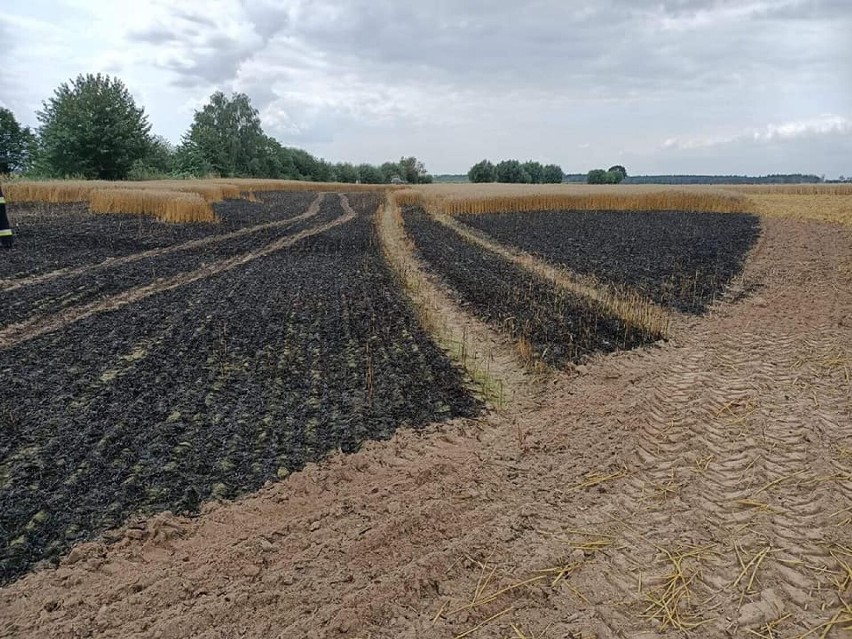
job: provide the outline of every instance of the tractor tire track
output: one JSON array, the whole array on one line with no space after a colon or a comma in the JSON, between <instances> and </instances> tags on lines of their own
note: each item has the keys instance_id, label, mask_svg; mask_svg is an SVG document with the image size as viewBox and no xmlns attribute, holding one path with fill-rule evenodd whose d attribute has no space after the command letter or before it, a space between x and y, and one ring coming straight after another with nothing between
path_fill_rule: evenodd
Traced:
<instances>
[{"instance_id":1,"label":"tractor tire track","mask_svg":"<svg viewBox=\"0 0 852 639\"><path fill-rule=\"evenodd\" d=\"M287 248L308 237L318 234L355 219L357 213L352 209L346 196L340 193L340 200L344 214L330 222L306 229L293 235L284 237L268 244L262 248L209 264L195 270L123 292L103 300L71 308L66 311L45 317L36 317L0 330L0 350L11 348L39 336L59 330L70 324L100 312L111 311L153 295L198 281L225 272L262 257Z\"/></svg>"},{"instance_id":2,"label":"tractor tire track","mask_svg":"<svg viewBox=\"0 0 852 639\"><path fill-rule=\"evenodd\" d=\"M833 260L781 261L771 265L755 260L763 272L746 274L768 282L762 298L744 308L733 307L683 336L683 354L662 376L640 412L640 436L636 459L618 504L624 514L621 540L627 552L612 559L606 578L613 590L634 603L628 614L618 607L606 610L613 630L643 614L665 629L667 620L641 588L640 566L658 566L662 575L661 550L687 545L706 548L702 557L694 562L694 579L690 584L692 598L679 601L683 632L700 626L702 636L725 636L750 631L778 637L798 636L819 627L833 637L830 621L840 612L839 599L850 593L836 591L846 568L831 554L852 531L841 515L852 506L852 468L848 455L852 400L848 372L852 349L850 281L842 275L842 262L852 259L849 247L837 244ZM811 226L800 229L805 246L818 246L828 240L825 228ZM785 223L770 222L761 244L778 242ZM810 285L805 314L795 296ZM653 542L639 531L655 531Z\"/></svg>"}]
</instances>

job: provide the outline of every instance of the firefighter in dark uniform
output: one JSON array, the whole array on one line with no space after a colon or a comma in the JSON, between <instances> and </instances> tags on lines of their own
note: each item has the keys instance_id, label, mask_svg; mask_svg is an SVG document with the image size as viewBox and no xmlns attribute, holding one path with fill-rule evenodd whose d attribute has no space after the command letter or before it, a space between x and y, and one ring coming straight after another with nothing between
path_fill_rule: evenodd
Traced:
<instances>
[{"instance_id":1,"label":"firefighter in dark uniform","mask_svg":"<svg viewBox=\"0 0 852 639\"><path fill-rule=\"evenodd\" d=\"M3 196L2 185L0 185L0 247L5 248L11 248L13 244L13 236L12 232L6 211L5 197Z\"/></svg>"}]
</instances>

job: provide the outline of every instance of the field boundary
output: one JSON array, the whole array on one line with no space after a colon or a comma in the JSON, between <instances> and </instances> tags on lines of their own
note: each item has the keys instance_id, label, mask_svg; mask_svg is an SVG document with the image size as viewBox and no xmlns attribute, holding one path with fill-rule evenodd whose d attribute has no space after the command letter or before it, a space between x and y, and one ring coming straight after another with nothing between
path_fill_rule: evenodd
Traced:
<instances>
[{"instance_id":1,"label":"field boundary","mask_svg":"<svg viewBox=\"0 0 852 639\"><path fill-rule=\"evenodd\" d=\"M427 331L467 372L489 404L501 408L511 401L523 399L533 394L528 367L516 350L505 345L506 340L498 333L459 307L437 281L429 275L415 253L414 243L405 231L400 210L394 198L389 196L377 212L376 226L385 256L417 311L421 323ZM461 331L452 329L461 326Z\"/></svg>"},{"instance_id":2,"label":"field boundary","mask_svg":"<svg viewBox=\"0 0 852 639\"><path fill-rule=\"evenodd\" d=\"M162 292L170 290L228 271L262 257L289 247L306 238L323 232L355 219L357 214L350 205L347 197L343 193L339 195L344 214L330 222L303 230L291 236L287 236L274 241L259 249L210 264L197 269L140 287L126 291L102 300L71 308L65 311L43 318L38 317L16 324L11 325L0 331L0 350L5 350L45 334L54 332L97 313L114 310Z\"/></svg>"},{"instance_id":3,"label":"field boundary","mask_svg":"<svg viewBox=\"0 0 852 639\"><path fill-rule=\"evenodd\" d=\"M122 265L149 258L186 250L191 250L205 246L209 246L264 230L276 228L284 228L295 223L303 221L316 215L319 211L322 202L327 193L319 192L306 211L292 218L250 226L228 233L188 241L180 244L152 249L129 255L115 258L111 258L102 262L76 267L60 269L43 274L0 280L0 284L6 293L27 286L35 285L60 277L73 276Z\"/></svg>"},{"instance_id":4,"label":"field boundary","mask_svg":"<svg viewBox=\"0 0 852 639\"><path fill-rule=\"evenodd\" d=\"M591 277L582 277L565 268L556 267L545 262L522 250L504 245L483 233L473 230L451 216L434 211L427 211L435 220L448 227L465 239L483 248L504 258L566 291L599 304L614 315L629 324L644 330L648 336L665 338L669 335L672 313L633 291L619 293Z\"/></svg>"}]
</instances>

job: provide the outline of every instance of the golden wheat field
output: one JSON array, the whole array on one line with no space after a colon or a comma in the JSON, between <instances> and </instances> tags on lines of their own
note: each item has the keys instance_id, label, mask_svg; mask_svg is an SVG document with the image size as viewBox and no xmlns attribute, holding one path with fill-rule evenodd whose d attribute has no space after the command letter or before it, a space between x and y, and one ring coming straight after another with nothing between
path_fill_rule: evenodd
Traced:
<instances>
[{"instance_id":1,"label":"golden wheat field","mask_svg":"<svg viewBox=\"0 0 852 639\"><path fill-rule=\"evenodd\" d=\"M398 203L425 203L433 209L447 214L504 211L523 211L560 209L593 210L682 210L728 212L752 212L760 215L789 217L852 225L852 185L836 184L814 185L732 185L728 186L606 185L565 184L555 185L477 184L436 184L413 187L396 195ZM412 191L419 192L422 201Z\"/></svg>"},{"instance_id":2,"label":"golden wheat field","mask_svg":"<svg viewBox=\"0 0 852 639\"><path fill-rule=\"evenodd\" d=\"M394 192L397 204L422 204L432 211L448 214L533 211L538 210L611 210L751 212L763 215L808 219L852 225L852 185L819 185L725 186L607 185L562 184L558 185L476 184L434 184L403 188L386 185L347 184L257 179L201 179L183 181L117 182L64 180L29 182L25 181L13 182L4 187L9 203L38 202L53 203L88 202L93 213L122 213L151 215L164 222L212 222L217 220L211 204L228 199L251 198L255 192L282 191L375 191Z\"/></svg>"}]
</instances>

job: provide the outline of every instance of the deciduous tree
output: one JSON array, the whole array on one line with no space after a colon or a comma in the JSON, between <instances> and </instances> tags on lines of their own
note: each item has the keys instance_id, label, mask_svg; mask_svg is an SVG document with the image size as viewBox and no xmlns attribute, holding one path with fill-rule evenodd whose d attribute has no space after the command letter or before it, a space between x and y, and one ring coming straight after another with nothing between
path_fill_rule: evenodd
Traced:
<instances>
[{"instance_id":1,"label":"deciduous tree","mask_svg":"<svg viewBox=\"0 0 852 639\"><path fill-rule=\"evenodd\" d=\"M9 109L0 108L0 174L23 171L28 170L32 157L33 149L36 139L29 127L22 127Z\"/></svg>"},{"instance_id":2,"label":"deciduous tree","mask_svg":"<svg viewBox=\"0 0 852 639\"><path fill-rule=\"evenodd\" d=\"M516 160L505 160L498 163L496 166L497 181L503 183L529 183L531 178L529 174L524 169L520 162Z\"/></svg>"},{"instance_id":3,"label":"deciduous tree","mask_svg":"<svg viewBox=\"0 0 852 639\"><path fill-rule=\"evenodd\" d=\"M562 183L564 178L564 173L561 167L555 164L549 164L544 167L543 174L543 183Z\"/></svg>"},{"instance_id":4,"label":"deciduous tree","mask_svg":"<svg viewBox=\"0 0 852 639\"><path fill-rule=\"evenodd\" d=\"M523 170L529 175L531 183L538 184L543 182L544 168L542 164L536 161L528 161L522 164Z\"/></svg>"},{"instance_id":5,"label":"deciduous tree","mask_svg":"<svg viewBox=\"0 0 852 639\"><path fill-rule=\"evenodd\" d=\"M192 125L184 140L193 144L217 173L223 177L252 176L252 161L265 146L265 138L257 110L253 108L247 94L236 93L229 97L220 91L212 94L207 104L195 113Z\"/></svg>"},{"instance_id":6,"label":"deciduous tree","mask_svg":"<svg viewBox=\"0 0 852 639\"><path fill-rule=\"evenodd\" d=\"M471 183L487 183L496 181L497 177L495 165L486 159L485 159L471 166L468 172L468 178Z\"/></svg>"},{"instance_id":7,"label":"deciduous tree","mask_svg":"<svg viewBox=\"0 0 852 639\"><path fill-rule=\"evenodd\" d=\"M125 179L135 161L143 158L150 147L149 133L151 128L143 108L137 106L128 89L120 79L101 74L93 75L80 75L69 83L63 83L55 91L53 96L43 103L43 109L36 114L40 123L41 157L45 170L54 176L81 175L87 178L112 179Z\"/></svg>"}]
</instances>

